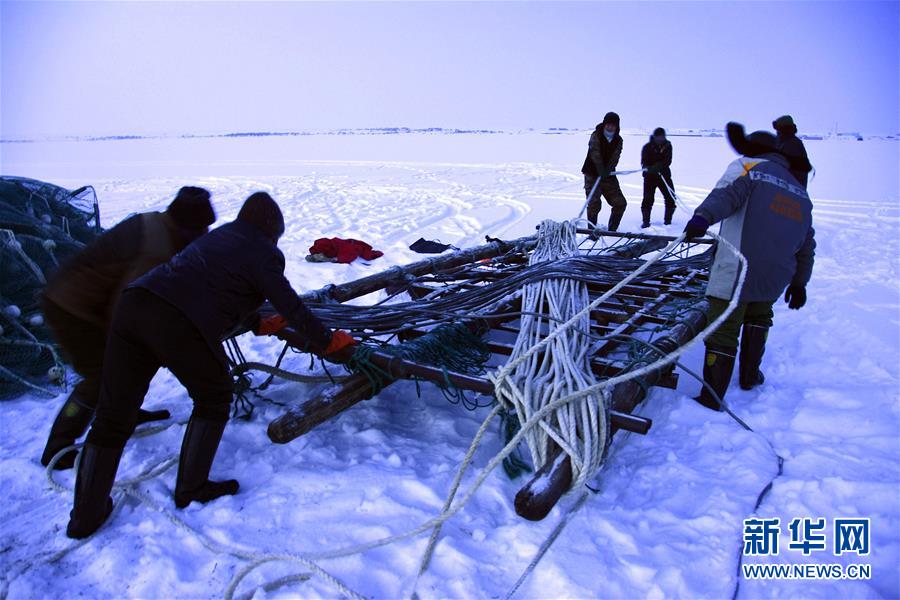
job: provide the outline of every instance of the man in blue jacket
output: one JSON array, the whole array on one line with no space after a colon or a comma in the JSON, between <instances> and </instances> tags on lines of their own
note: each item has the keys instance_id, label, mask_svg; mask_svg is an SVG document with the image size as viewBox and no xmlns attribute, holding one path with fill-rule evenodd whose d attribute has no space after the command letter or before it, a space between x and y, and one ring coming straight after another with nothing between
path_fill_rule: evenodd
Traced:
<instances>
[{"instance_id":1,"label":"man in blue jacket","mask_svg":"<svg viewBox=\"0 0 900 600\"><path fill-rule=\"evenodd\" d=\"M176 507L182 508L194 501L203 503L238 492L238 481L209 481L209 473L228 418L233 391L226 359L220 340L268 299L288 324L306 335L311 351L337 362L346 359L354 341L345 331L330 331L303 303L284 276L285 258L276 245L285 228L282 213L273 199L262 191L248 197L235 220L203 236L169 261L136 280L123 293L114 313L104 360L100 398L94 422L85 442L76 479L74 504L66 534L72 538L88 537L104 523L112 509L110 493L123 449L135 429L139 410L153 375L165 366L187 390L195 406L184 435L174 495Z\"/></svg>"},{"instance_id":2,"label":"man in blue jacket","mask_svg":"<svg viewBox=\"0 0 900 600\"><path fill-rule=\"evenodd\" d=\"M804 158L784 153L771 133L759 131L745 137L743 126L730 122L727 127L729 140L741 157L731 163L715 188L695 211L685 229L688 240L703 235L711 224L721 223L720 235L738 248L748 261L748 269L737 308L720 327L707 338L704 368L704 380L720 399L724 398L731 378L740 338L740 361L739 378L742 389L751 389L765 381L760 368L768 331L773 321L773 305L783 292L790 309L800 309L806 303L806 286L812 273L815 245L811 201L805 189L790 171L808 165ZM721 250L716 253L706 293L709 301L708 321L712 322L725 311L736 284L740 263L730 252ZM723 409L705 385L696 401L714 410Z\"/></svg>"}]
</instances>

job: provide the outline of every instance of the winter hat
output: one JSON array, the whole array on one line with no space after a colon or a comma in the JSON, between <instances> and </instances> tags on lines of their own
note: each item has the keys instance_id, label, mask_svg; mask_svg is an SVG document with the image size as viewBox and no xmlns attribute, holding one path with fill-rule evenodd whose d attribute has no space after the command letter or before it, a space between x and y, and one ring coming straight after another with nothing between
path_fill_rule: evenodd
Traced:
<instances>
[{"instance_id":1,"label":"winter hat","mask_svg":"<svg viewBox=\"0 0 900 600\"><path fill-rule=\"evenodd\" d=\"M216 217L210 202L210 192L204 188L185 186L180 189L166 211L178 226L186 229L195 230L205 229L215 221Z\"/></svg>"},{"instance_id":2,"label":"winter hat","mask_svg":"<svg viewBox=\"0 0 900 600\"><path fill-rule=\"evenodd\" d=\"M617 129L620 127L620 118L618 114L614 112L608 112L604 117L603 122L600 124L604 125L608 123L611 123L615 125Z\"/></svg>"},{"instance_id":3,"label":"winter hat","mask_svg":"<svg viewBox=\"0 0 900 600\"><path fill-rule=\"evenodd\" d=\"M256 192L247 198L236 219L253 225L275 243L285 232L285 225L283 216L279 207L272 197L267 192Z\"/></svg>"},{"instance_id":4,"label":"winter hat","mask_svg":"<svg viewBox=\"0 0 900 600\"><path fill-rule=\"evenodd\" d=\"M808 160L802 157L787 153L779 146L777 138L771 133L764 131L757 131L746 136L743 125L731 122L726 125L727 138L736 152L747 157L756 157L768 153L777 153L789 160L790 168L808 173L812 168Z\"/></svg>"},{"instance_id":5,"label":"winter hat","mask_svg":"<svg viewBox=\"0 0 900 600\"><path fill-rule=\"evenodd\" d=\"M657 127L653 132L653 136L660 136L665 137L666 135L666 131L661 127Z\"/></svg>"},{"instance_id":6,"label":"winter hat","mask_svg":"<svg viewBox=\"0 0 900 600\"><path fill-rule=\"evenodd\" d=\"M774 129L777 131L792 131L796 132L796 126L791 116L789 115L783 115L775 120L772 124Z\"/></svg>"}]
</instances>

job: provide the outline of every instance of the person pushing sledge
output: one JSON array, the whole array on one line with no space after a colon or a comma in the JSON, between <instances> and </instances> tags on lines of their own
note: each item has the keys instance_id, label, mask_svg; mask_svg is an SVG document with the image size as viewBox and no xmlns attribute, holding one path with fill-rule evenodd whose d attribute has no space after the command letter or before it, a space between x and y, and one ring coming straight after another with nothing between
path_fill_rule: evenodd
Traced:
<instances>
[{"instance_id":1,"label":"person pushing sledge","mask_svg":"<svg viewBox=\"0 0 900 600\"><path fill-rule=\"evenodd\" d=\"M96 416L85 443L76 479L74 502L66 532L71 538L87 538L103 524L112 510L111 490L125 444L136 428L138 409L158 368L166 366L186 389L193 402L193 410L183 438L174 495L175 506L182 508L194 501L203 503L238 492L237 480L211 481L208 476L228 419L233 394L232 381L220 340L268 299L287 323L306 336L313 352L335 362L344 362L353 352L354 339L344 331L330 331L303 303L284 276L285 258L276 245L286 228L280 208L268 193L258 192L247 198L235 220L203 236L169 261L136 280L125 290L114 315L104 360L101 394Z\"/></svg>"},{"instance_id":2,"label":"person pushing sledge","mask_svg":"<svg viewBox=\"0 0 900 600\"><path fill-rule=\"evenodd\" d=\"M93 416L99 398L102 368L109 323L121 293L127 284L156 266L165 262L195 239L206 232L215 219L208 190L196 187L182 187L164 212L150 212L131 216L104 233L84 250L62 266L50 280L43 297L43 315L64 355L82 379L74 388L57 415L51 428L40 461L46 467L55 455L75 442L86 430ZM141 411L138 416L138 423L169 418L168 411ZM73 450L55 462L55 469L72 468L77 452Z\"/></svg>"}]
</instances>

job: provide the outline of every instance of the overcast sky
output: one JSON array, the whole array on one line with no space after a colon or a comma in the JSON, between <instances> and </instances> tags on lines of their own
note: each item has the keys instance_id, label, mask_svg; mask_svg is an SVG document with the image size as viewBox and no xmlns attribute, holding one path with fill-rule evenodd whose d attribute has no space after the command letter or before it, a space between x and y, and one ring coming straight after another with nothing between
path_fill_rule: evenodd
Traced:
<instances>
[{"instance_id":1,"label":"overcast sky","mask_svg":"<svg viewBox=\"0 0 900 600\"><path fill-rule=\"evenodd\" d=\"M775 116L789 112L804 131L855 130L872 133L898 132L900 56L898 2L648 3L297 3L3 2L0 6L0 133L5 139L43 135L206 132L406 126L501 128L591 127L608 109L620 112L623 127L722 127L727 120L744 121L750 129L767 127Z\"/></svg>"}]
</instances>

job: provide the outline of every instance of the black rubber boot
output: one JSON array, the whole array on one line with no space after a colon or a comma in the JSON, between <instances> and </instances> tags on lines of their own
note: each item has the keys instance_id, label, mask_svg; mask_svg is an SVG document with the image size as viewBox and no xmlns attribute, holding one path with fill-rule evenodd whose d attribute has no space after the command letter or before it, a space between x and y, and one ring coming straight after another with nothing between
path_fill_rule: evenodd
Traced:
<instances>
[{"instance_id":1,"label":"black rubber boot","mask_svg":"<svg viewBox=\"0 0 900 600\"><path fill-rule=\"evenodd\" d=\"M671 225L673 216L675 211L676 207L666 207L664 214L664 225Z\"/></svg>"},{"instance_id":2,"label":"black rubber boot","mask_svg":"<svg viewBox=\"0 0 900 600\"><path fill-rule=\"evenodd\" d=\"M71 538L80 539L90 536L105 523L113 508L110 495L122 452L121 448L108 448L87 444L83 448L75 485L74 504L66 531L66 535Z\"/></svg>"},{"instance_id":3,"label":"black rubber boot","mask_svg":"<svg viewBox=\"0 0 900 600\"><path fill-rule=\"evenodd\" d=\"M82 436L93 418L95 409L82 402L77 396L77 390L63 406L56 418L52 427L41 458L41 464L46 467L59 451L74 444L78 438ZM138 424L167 419L171 416L168 410L148 411L140 409L138 417ZM54 465L54 470L66 470L73 467L78 451L73 449L62 456Z\"/></svg>"},{"instance_id":4,"label":"black rubber boot","mask_svg":"<svg viewBox=\"0 0 900 600\"><path fill-rule=\"evenodd\" d=\"M194 501L206 503L224 495L235 495L240 487L236 480L212 481L207 479L227 421L215 421L192 417L189 422L184 437L180 457L175 493L175 503L178 508L184 508Z\"/></svg>"},{"instance_id":5,"label":"black rubber boot","mask_svg":"<svg viewBox=\"0 0 900 600\"><path fill-rule=\"evenodd\" d=\"M705 381L723 401L729 385L733 371L735 359L735 349L726 348L707 344L704 365L703 376ZM704 385L701 391L700 395L694 398L698 402L711 410L722 411L722 406Z\"/></svg>"},{"instance_id":6,"label":"black rubber boot","mask_svg":"<svg viewBox=\"0 0 900 600\"><path fill-rule=\"evenodd\" d=\"M625 207L612 207L611 214L608 223L608 231L613 232L617 231L625 211Z\"/></svg>"},{"instance_id":7,"label":"black rubber boot","mask_svg":"<svg viewBox=\"0 0 900 600\"><path fill-rule=\"evenodd\" d=\"M651 209L642 207L642 223L641 227L642 229L650 227Z\"/></svg>"},{"instance_id":8,"label":"black rubber boot","mask_svg":"<svg viewBox=\"0 0 900 600\"><path fill-rule=\"evenodd\" d=\"M46 467L57 453L63 449L74 444L79 437L84 434L94 414L94 408L86 404L78 398L78 392L77 388L63 406L52 425L46 445L40 460L41 464ZM77 452L73 449L61 457L53 467L58 470L69 469L73 467Z\"/></svg>"},{"instance_id":9,"label":"black rubber boot","mask_svg":"<svg viewBox=\"0 0 900 600\"><path fill-rule=\"evenodd\" d=\"M761 361L764 354L768 331L768 327L749 323L744 325L742 329L739 366L739 377L740 387L744 390L749 390L765 382L765 378L760 369Z\"/></svg>"}]
</instances>

